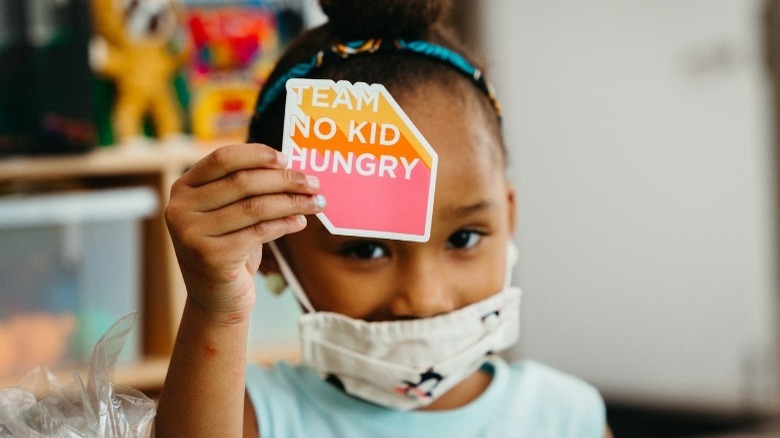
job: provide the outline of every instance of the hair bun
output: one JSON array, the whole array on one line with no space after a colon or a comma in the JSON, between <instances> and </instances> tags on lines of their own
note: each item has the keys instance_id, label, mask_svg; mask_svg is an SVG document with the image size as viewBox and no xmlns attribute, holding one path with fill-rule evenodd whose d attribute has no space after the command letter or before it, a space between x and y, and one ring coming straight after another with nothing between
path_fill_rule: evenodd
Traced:
<instances>
[{"instance_id":1,"label":"hair bun","mask_svg":"<svg viewBox=\"0 0 780 438\"><path fill-rule=\"evenodd\" d=\"M324 12L328 17L334 33L343 37L363 39L370 38L420 37L443 17L449 6L449 0L320 0L320 4Z\"/></svg>"}]
</instances>

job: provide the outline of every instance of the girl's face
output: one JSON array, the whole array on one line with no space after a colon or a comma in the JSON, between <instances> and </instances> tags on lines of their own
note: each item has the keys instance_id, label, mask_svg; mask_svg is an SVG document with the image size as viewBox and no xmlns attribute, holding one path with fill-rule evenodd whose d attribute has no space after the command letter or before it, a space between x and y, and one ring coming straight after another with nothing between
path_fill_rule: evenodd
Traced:
<instances>
[{"instance_id":1,"label":"girl's face","mask_svg":"<svg viewBox=\"0 0 780 438\"><path fill-rule=\"evenodd\" d=\"M369 321L380 321L428 317L452 311L491 296L501 290L505 276L507 245L514 231L514 191L506 179L497 138L485 123L485 117L496 117L485 113L472 96L463 103L441 86L428 86L423 93L407 93L397 100L409 117L437 152L439 159L430 241L422 243L331 235L316 217L312 217L303 231L283 237L280 246L313 306L317 311L330 311Z\"/></svg>"}]
</instances>

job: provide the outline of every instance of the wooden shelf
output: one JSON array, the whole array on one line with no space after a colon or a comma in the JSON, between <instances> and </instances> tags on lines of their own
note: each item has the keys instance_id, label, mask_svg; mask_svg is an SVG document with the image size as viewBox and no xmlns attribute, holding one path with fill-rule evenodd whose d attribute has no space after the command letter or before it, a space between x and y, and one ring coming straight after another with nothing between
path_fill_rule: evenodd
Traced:
<instances>
[{"instance_id":1,"label":"wooden shelf","mask_svg":"<svg viewBox=\"0 0 780 438\"><path fill-rule=\"evenodd\" d=\"M151 173L169 170L180 174L181 167L191 165L213 150L213 146L191 143L186 143L173 147L156 147L125 149L113 147L99 148L89 153L82 155L27 157L12 157L0 159L0 181L17 180L68 178L88 176L99 176L140 173Z\"/></svg>"},{"instance_id":2,"label":"wooden shelf","mask_svg":"<svg viewBox=\"0 0 780 438\"><path fill-rule=\"evenodd\" d=\"M20 157L0 158L0 189L13 195L22 194L39 186L52 190L67 189L74 181L77 187L141 185L151 187L157 192L160 204L157 214L145 221L143 228L142 273L142 302L141 327L142 355L139 363L120 367L116 371L116 382L132 387L155 390L162 385L184 305L186 292L163 216L163 210L168 201L170 186L190 166L215 149L215 145L192 142L172 146L152 145L148 147L125 149L113 147L99 148L87 154L70 156ZM270 362L277 358L296 358L295 348L273 349L252 354L252 361ZM21 376L0 376L0 387L15 383ZM69 371L62 373L65 379L71 379Z\"/></svg>"},{"instance_id":3,"label":"wooden shelf","mask_svg":"<svg viewBox=\"0 0 780 438\"><path fill-rule=\"evenodd\" d=\"M169 361L169 357L149 357L137 363L118 366L114 374L113 382L139 390L157 390L161 387L166 375ZM297 345L267 349L250 352L248 356L249 362L264 365L271 365L279 360L285 360L289 362L295 362L299 360L299 349ZM53 373L59 382L63 384L72 380L72 372L77 371L85 380L88 374L88 368L84 367L70 369L54 370ZM14 374L7 376L0 376L0 388L17 385L24 374Z\"/></svg>"},{"instance_id":4,"label":"wooden shelf","mask_svg":"<svg viewBox=\"0 0 780 438\"><path fill-rule=\"evenodd\" d=\"M162 357L157 358L147 358L137 363L118 366L115 371L113 381L120 384L141 390L148 389L152 389L158 387L164 379L167 371L168 362L168 358ZM88 372L88 367L83 366L67 369L65 368L52 370L52 372L59 383L64 384L72 380L72 374L74 371L79 373L83 379L86 379ZM0 376L0 387L8 387L17 385L25 374L18 374Z\"/></svg>"}]
</instances>

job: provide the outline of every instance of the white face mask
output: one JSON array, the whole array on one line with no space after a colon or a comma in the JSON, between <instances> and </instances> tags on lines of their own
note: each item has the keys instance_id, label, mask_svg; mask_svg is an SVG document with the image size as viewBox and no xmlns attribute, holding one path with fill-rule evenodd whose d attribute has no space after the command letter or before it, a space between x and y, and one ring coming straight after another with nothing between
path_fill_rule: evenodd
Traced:
<instances>
[{"instance_id":1,"label":"white face mask","mask_svg":"<svg viewBox=\"0 0 780 438\"><path fill-rule=\"evenodd\" d=\"M351 318L334 312L319 312L314 310L292 271L273 241L270 245L282 273L296 297L309 312L300 317L299 323L303 362L312 367L324 378L338 379L347 393L382 406L403 410L410 410L426 406L480 368L489 355L512 346L519 336L520 289L508 286L516 256L511 245L507 259L507 273L503 289L493 296L449 313L433 317L410 320L378 322L368 322Z\"/></svg>"}]
</instances>

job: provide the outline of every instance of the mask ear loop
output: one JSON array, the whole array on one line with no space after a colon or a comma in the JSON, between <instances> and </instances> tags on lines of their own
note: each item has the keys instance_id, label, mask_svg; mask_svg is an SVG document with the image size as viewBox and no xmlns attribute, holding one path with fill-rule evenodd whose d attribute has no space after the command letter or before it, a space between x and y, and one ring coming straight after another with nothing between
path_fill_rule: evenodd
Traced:
<instances>
[{"instance_id":1,"label":"mask ear loop","mask_svg":"<svg viewBox=\"0 0 780 438\"><path fill-rule=\"evenodd\" d=\"M295 297L308 312L312 313L316 312L302 288L296 277L275 243L273 241L267 243L275 257L282 274Z\"/></svg>"}]
</instances>

